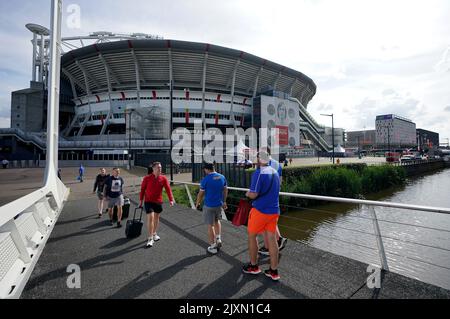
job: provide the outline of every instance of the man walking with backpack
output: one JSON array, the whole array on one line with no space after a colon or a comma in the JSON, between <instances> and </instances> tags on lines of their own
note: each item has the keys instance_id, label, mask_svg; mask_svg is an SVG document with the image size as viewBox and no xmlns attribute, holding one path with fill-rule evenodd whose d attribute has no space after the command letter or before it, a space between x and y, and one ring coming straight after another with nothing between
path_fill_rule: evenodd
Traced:
<instances>
[{"instance_id":1,"label":"man walking with backpack","mask_svg":"<svg viewBox=\"0 0 450 319\"><path fill-rule=\"evenodd\" d=\"M159 225L160 215L163 210L162 203L163 205L163 199L162 195L163 189L165 189L170 201L170 206L174 206L174 198L167 178L162 173L162 166L160 162L156 162L152 164L153 172L145 177L141 186L140 199L140 203L139 207L143 207L144 204L147 217L147 224L149 235L148 241L146 247L148 248L153 247L153 245L161 239L158 235L157 232Z\"/></svg>"},{"instance_id":2,"label":"man walking with backpack","mask_svg":"<svg viewBox=\"0 0 450 319\"><path fill-rule=\"evenodd\" d=\"M222 247L221 227L222 209L227 209L226 201L228 194L227 182L224 176L216 172L215 169L214 164L205 164L204 169L206 176L201 182L200 191L197 198L196 207L199 207L205 197L205 202L203 207L204 221L207 226L208 224L208 233L210 245L206 250L211 254L217 254L219 249Z\"/></svg>"},{"instance_id":3,"label":"man walking with backpack","mask_svg":"<svg viewBox=\"0 0 450 319\"><path fill-rule=\"evenodd\" d=\"M253 208L250 213L248 223L248 233L249 247L250 263L244 266L242 270L247 274L257 275L262 272L258 264L258 246L257 235L263 233L267 236L270 256L270 269L265 271L265 275L275 281L279 281L280 277L278 273L279 249L276 236L277 225L280 213L279 201L280 185L280 178L276 170L269 165L270 159L268 152L263 151L258 154L258 163L259 167L253 175L250 191L245 195L253 201Z\"/></svg>"}]
</instances>

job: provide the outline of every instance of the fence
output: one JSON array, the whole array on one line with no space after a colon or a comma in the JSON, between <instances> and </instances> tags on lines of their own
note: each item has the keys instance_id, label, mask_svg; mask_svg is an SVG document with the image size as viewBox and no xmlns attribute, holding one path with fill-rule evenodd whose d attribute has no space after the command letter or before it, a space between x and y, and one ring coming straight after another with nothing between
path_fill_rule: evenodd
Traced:
<instances>
[{"instance_id":1,"label":"fence","mask_svg":"<svg viewBox=\"0 0 450 319\"><path fill-rule=\"evenodd\" d=\"M49 185L27 196L21 198L0 208L0 299L7 298L18 298L25 286L37 262L62 210L64 203L68 196L69 190L58 180L56 185Z\"/></svg>"},{"instance_id":2,"label":"fence","mask_svg":"<svg viewBox=\"0 0 450 319\"><path fill-rule=\"evenodd\" d=\"M166 153L143 153L139 154L136 154L134 165L137 166L146 168L150 166L153 162L160 162L162 166L163 171L166 175L170 173L171 165L171 158L170 154ZM193 167L191 163L187 163L175 164L174 162L173 166L174 170L174 174L191 173Z\"/></svg>"},{"instance_id":3,"label":"fence","mask_svg":"<svg viewBox=\"0 0 450 319\"><path fill-rule=\"evenodd\" d=\"M227 180L228 185L233 186L250 187L251 179L251 175L246 168L240 165L234 164L225 163L221 163L215 165L217 172L225 176ZM193 182L200 182L204 177L203 164L194 164L192 171L193 174L192 179Z\"/></svg>"},{"instance_id":4,"label":"fence","mask_svg":"<svg viewBox=\"0 0 450 319\"><path fill-rule=\"evenodd\" d=\"M396 225L405 225L415 227L417 230L422 229L444 232L447 236L450 230L446 229L425 226L419 223L403 223L394 221L379 219L377 215L377 208L386 207L407 210L427 212L432 213L450 215L450 208L410 205L398 203L351 199L291 193L280 193L281 196L293 197L318 201L336 203L343 203L359 205L360 209L363 209L369 214L365 216L355 216L353 217L371 221L373 232L367 232L357 229L345 229L354 233L355 241L346 241L341 238L335 237L333 233L326 235L317 235L327 238L328 240L344 242L349 245L355 247L362 247L368 249L373 249L373 247L364 246L357 240L358 236L368 236L374 239L376 243L377 254L379 259L379 264L382 269L388 271L389 265L387 255L391 255L393 260L401 258L424 264L444 270L450 273L450 267L446 264L442 262L443 258L438 258L437 264L430 260L426 260L420 256L405 256L393 251L386 252L384 241L390 241L396 243L401 243L418 246L424 249L435 249L442 253L450 254L450 250L447 245L437 246L402 238L400 233L398 236L388 235L383 235L380 226L380 222L389 223ZM199 186L198 184L177 182L177 184L184 185L189 197L192 197L188 186ZM295 217L283 216L283 218L290 218L299 221L304 221L310 223L315 221ZM249 189L229 187L229 190L240 192L247 192ZM297 231L305 231L300 229L293 229ZM191 207L195 208L192 200ZM324 212L319 210L317 212Z\"/></svg>"}]
</instances>

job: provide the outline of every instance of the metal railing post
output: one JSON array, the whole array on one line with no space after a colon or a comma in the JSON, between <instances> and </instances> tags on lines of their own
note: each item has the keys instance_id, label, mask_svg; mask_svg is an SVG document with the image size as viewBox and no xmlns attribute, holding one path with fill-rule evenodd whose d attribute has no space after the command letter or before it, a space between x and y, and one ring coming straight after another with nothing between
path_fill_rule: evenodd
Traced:
<instances>
[{"instance_id":1,"label":"metal railing post","mask_svg":"<svg viewBox=\"0 0 450 319\"><path fill-rule=\"evenodd\" d=\"M386 271L390 271L389 270L388 264L384 248L384 246L380 230L375 208L374 206L369 205L368 208L372 216L373 225L376 238L380 260L382 269Z\"/></svg>"},{"instance_id":2,"label":"metal railing post","mask_svg":"<svg viewBox=\"0 0 450 319\"><path fill-rule=\"evenodd\" d=\"M189 189L188 185L185 184L185 188L188 196L189 197L189 201L191 205L191 208L195 210L196 210L196 207L191 194Z\"/></svg>"}]
</instances>

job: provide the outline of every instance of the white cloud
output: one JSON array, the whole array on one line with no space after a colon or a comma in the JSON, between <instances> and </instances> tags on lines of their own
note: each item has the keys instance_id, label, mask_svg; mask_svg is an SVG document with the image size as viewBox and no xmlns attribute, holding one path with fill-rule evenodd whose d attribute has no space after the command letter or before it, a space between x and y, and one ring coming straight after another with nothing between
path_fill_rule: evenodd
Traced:
<instances>
[{"instance_id":1,"label":"white cloud","mask_svg":"<svg viewBox=\"0 0 450 319\"><path fill-rule=\"evenodd\" d=\"M435 69L436 71L441 73L444 72L449 72L450 70L450 47L448 47L444 52L440 61L436 64Z\"/></svg>"}]
</instances>

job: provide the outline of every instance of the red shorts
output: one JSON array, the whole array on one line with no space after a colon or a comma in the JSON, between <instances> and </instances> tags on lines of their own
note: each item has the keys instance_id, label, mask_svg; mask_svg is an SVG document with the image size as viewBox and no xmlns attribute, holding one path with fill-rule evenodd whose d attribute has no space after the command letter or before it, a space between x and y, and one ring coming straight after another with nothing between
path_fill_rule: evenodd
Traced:
<instances>
[{"instance_id":1,"label":"red shorts","mask_svg":"<svg viewBox=\"0 0 450 319\"><path fill-rule=\"evenodd\" d=\"M255 208L253 208L249 214L248 227L248 234L260 234L267 231L267 232L276 233L277 224L279 219L279 215L277 214L272 215L264 214Z\"/></svg>"}]
</instances>

